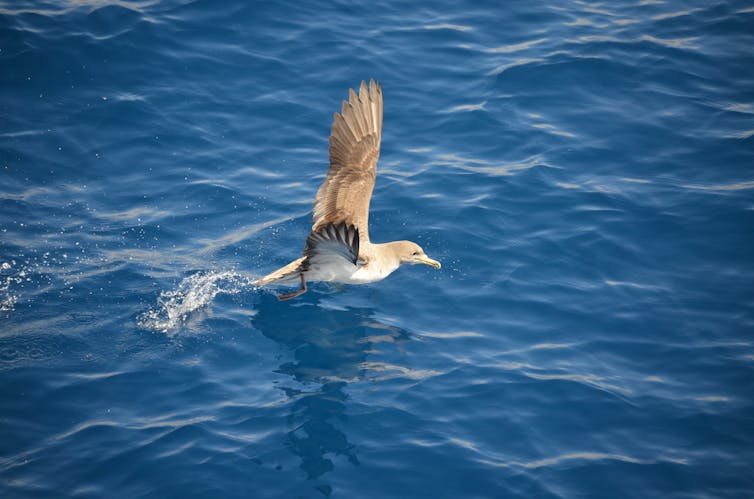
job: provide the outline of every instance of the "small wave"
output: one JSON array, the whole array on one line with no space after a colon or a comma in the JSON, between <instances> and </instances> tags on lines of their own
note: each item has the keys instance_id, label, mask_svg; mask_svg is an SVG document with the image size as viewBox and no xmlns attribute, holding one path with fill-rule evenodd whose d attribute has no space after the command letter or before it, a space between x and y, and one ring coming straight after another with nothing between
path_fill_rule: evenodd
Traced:
<instances>
[{"instance_id":1,"label":"small wave","mask_svg":"<svg viewBox=\"0 0 754 499\"><path fill-rule=\"evenodd\" d=\"M743 181L729 184L709 185L687 184L681 186L688 189L696 190L711 191L729 191L748 190L754 188L754 181Z\"/></svg>"},{"instance_id":2,"label":"small wave","mask_svg":"<svg viewBox=\"0 0 754 499\"><path fill-rule=\"evenodd\" d=\"M469 31L473 29L471 26L459 25L447 23L440 23L442 24L424 25L423 28L427 30L446 30L461 31L461 32L465 31Z\"/></svg>"},{"instance_id":3,"label":"small wave","mask_svg":"<svg viewBox=\"0 0 754 499\"><path fill-rule=\"evenodd\" d=\"M487 101L485 101L475 104L468 104L455 106L445 110L439 112L443 113L447 113L468 112L484 110L487 103Z\"/></svg>"},{"instance_id":4,"label":"small wave","mask_svg":"<svg viewBox=\"0 0 754 499\"><path fill-rule=\"evenodd\" d=\"M237 294L245 290L253 288L252 283L253 279L250 275L229 271L221 272L199 272L183 279L175 290L164 291L160 294L157 305L139 316L138 324L141 328L168 333L177 329L184 323L191 313L210 304L218 294Z\"/></svg>"}]
</instances>

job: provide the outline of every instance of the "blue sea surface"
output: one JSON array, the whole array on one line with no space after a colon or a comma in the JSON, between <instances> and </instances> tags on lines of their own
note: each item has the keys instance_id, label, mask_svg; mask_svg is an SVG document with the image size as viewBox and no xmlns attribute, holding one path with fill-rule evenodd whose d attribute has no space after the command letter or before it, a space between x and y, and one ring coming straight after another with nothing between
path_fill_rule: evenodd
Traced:
<instances>
[{"instance_id":1,"label":"blue sea surface","mask_svg":"<svg viewBox=\"0 0 754 499\"><path fill-rule=\"evenodd\" d=\"M754 2L741 0L525 1L313 2L128 0L0 0L0 497L488 498L493 497L754 498ZM309 229L313 198L328 168L328 137L333 115L351 88L372 77L382 82L385 104L382 149L370 220L372 240L413 239L444 267L406 266L379 283L361 286L314 284L302 297L281 303L276 296L293 288L255 288L250 281L300 256Z\"/></svg>"}]
</instances>

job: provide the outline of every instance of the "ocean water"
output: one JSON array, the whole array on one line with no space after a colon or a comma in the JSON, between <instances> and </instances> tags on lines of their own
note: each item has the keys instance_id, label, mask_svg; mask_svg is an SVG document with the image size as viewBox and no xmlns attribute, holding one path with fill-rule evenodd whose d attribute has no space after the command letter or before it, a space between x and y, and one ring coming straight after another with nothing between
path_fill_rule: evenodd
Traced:
<instances>
[{"instance_id":1,"label":"ocean water","mask_svg":"<svg viewBox=\"0 0 754 499\"><path fill-rule=\"evenodd\" d=\"M659 498L754 497L754 5L750 1L330 2L0 0L0 497L360 497L624 497ZM309 229L312 199L327 169L327 140L332 117L350 88L371 77L383 83L385 107L382 152L370 219L372 240L413 239L444 267L404 267L380 283L363 286L315 285L297 300L278 302L275 289L255 289L251 280L299 256Z\"/></svg>"}]
</instances>

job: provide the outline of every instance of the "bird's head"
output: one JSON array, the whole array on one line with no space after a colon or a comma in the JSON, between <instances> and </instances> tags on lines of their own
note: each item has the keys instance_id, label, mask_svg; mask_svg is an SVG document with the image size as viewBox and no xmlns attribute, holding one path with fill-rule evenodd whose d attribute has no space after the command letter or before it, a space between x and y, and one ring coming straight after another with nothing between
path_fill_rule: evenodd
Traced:
<instances>
[{"instance_id":1,"label":"bird's head","mask_svg":"<svg viewBox=\"0 0 754 499\"><path fill-rule=\"evenodd\" d=\"M401 264L417 264L419 263L431 266L437 269L441 269L441 263L428 257L422 248L418 245L410 241L398 241L393 244L393 248L400 261Z\"/></svg>"}]
</instances>

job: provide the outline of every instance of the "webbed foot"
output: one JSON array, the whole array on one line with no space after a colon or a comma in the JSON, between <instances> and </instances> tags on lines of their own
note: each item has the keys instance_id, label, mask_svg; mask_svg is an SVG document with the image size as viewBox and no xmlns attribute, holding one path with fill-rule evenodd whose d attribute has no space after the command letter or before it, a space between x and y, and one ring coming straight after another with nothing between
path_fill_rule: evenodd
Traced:
<instances>
[{"instance_id":1,"label":"webbed foot","mask_svg":"<svg viewBox=\"0 0 754 499\"><path fill-rule=\"evenodd\" d=\"M304 274L302 272L300 275L301 284L301 288L295 291L288 293L279 295L278 298L282 301L291 299L299 296L307 291L306 283Z\"/></svg>"}]
</instances>

